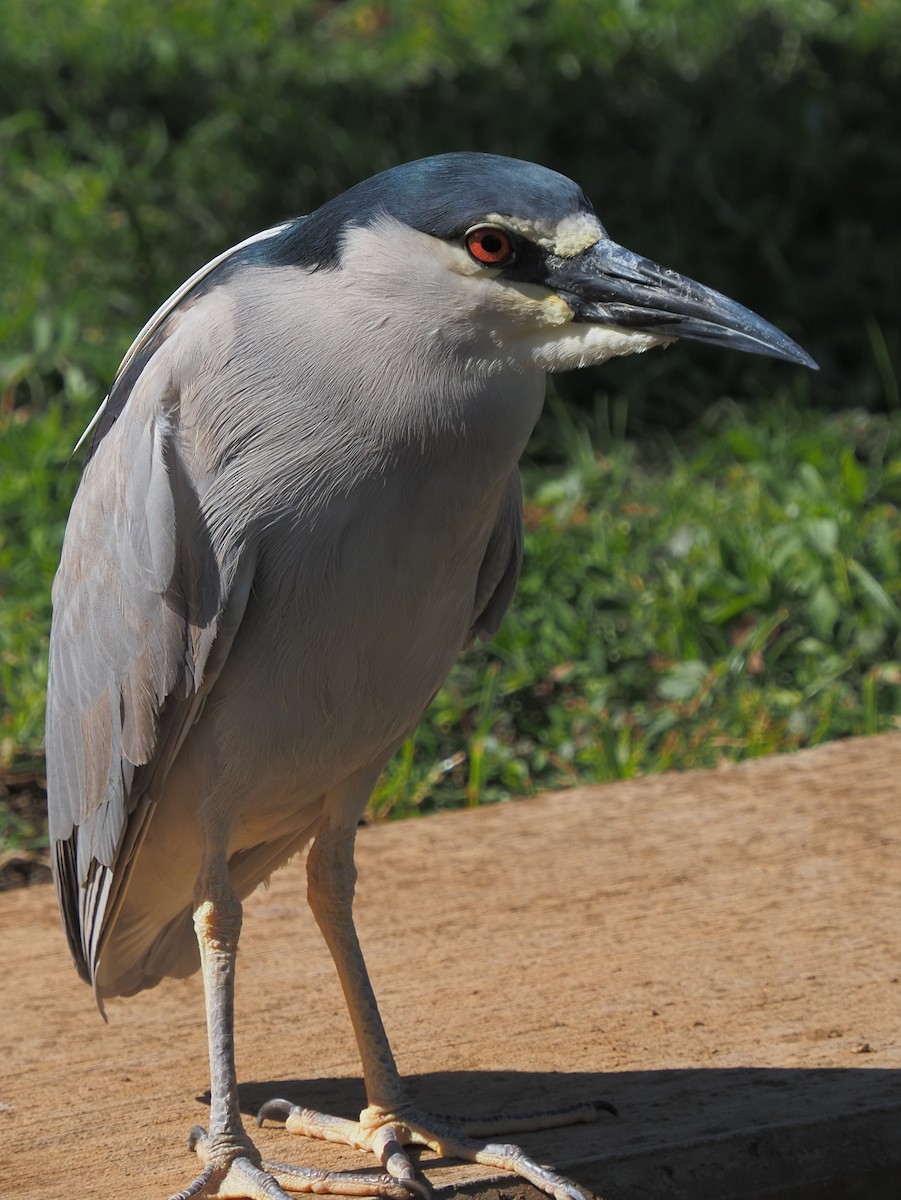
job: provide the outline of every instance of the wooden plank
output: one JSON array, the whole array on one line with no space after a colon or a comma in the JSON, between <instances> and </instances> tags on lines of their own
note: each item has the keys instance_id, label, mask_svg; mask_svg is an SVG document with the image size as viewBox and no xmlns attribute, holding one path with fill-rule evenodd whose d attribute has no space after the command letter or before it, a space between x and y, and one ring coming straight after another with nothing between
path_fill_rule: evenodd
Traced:
<instances>
[{"instance_id":1,"label":"wooden plank","mask_svg":"<svg viewBox=\"0 0 901 1200\"><path fill-rule=\"evenodd\" d=\"M605 1096L621 1111L595 1124L520 1136L526 1149L609 1200L670 1197L680 1200L794 1200L896 1196L901 1170L901 926L898 919L901 735L886 735L704 773L662 776L360 831L358 923L388 1030L416 1099L438 1111L512 1110ZM200 981L172 981L130 1000L112 1002L105 1027L69 963L50 888L40 886L0 896L0 1053L0 1193L22 1200L156 1200L184 1187L195 1169L184 1143L190 1126L205 1119L206 1062ZM248 902L238 977L238 1067L246 1113L273 1094L352 1115L362 1102L355 1046L334 973L305 902L302 863L295 862ZM258 1137L264 1156L314 1165L369 1168L357 1152L291 1138L273 1125ZM490 1178L479 1168L421 1160L434 1187L484 1197L537 1194Z\"/></svg>"}]
</instances>

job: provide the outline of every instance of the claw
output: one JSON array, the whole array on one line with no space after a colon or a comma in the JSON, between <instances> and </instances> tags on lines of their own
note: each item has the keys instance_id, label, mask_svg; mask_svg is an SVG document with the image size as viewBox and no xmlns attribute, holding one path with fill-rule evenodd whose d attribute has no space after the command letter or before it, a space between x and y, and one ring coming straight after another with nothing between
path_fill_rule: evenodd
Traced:
<instances>
[{"instance_id":1,"label":"claw","mask_svg":"<svg viewBox=\"0 0 901 1200\"><path fill-rule=\"evenodd\" d=\"M262 1127L264 1120L274 1114L278 1114L286 1119L297 1106L284 1099L274 1098L265 1102L258 1111L256 1119L258 1127Z\"/></svg>"},{"instance_id":2,"label":"claw","mask_svg":"<svg viewBox=\"0 0 901 1200\"><path fill-rule=\"evenodd\" d=\"M588 1200L587 1194L576 1186L568 1183L565 1186L559 1189L568 1200Z\"/></svg>"},{"instance_id":3,"label":"claw","mask_svg":"<svg viewBox=\"0 0 901 1200\"><path fill-rule=\"evenodd\" d=\"M426 1180L417 1178L414 1168L409 1157L403 1147L397 1128L391 1124L383 1126L376 1131L372 1138L371 1148L378 1157L388 1174L410 1191L426 1200L430 1200L432 1191Z\"/></svg>"},{"instance_id":4,"label":"claw","mask_svg":"<svg viewBox=\"0 0 901 1200\"><path fill-rule=\"evenodd\" d=\"M427 1180L424 1178L413 1177L409 1179L398 1180L411 1192L423 1198L423 1200L433 1200L434 1196L434 1192Z\"/></svg>"},{"instance_id":5,"label":"claw","mask_svg":"<svg viewBox=\"0 0 901 1200\"><path fill-rule=\"evenodd\" d=\"M191 1130L188 1137L188 1147L191 1152L195 1151L197 1144L206 1138L206 1129L196 1124Z\"/></svg>"}]
</instances>

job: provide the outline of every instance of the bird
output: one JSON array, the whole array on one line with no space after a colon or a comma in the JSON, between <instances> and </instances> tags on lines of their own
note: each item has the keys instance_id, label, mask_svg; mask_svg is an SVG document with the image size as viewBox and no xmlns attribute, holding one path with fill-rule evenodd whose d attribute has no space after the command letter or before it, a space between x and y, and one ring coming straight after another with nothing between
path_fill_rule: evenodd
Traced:
<instances>
[{"instance_id":1,"label":"bird","mask_svg":"<svg viewBox=\"0 0 901 1200\"><path fill-rule=\"evenodd\" d=\"M48 800L52 866L63 924L75 965L99 1004L202 969L211 1075L208 1126L190 1132L197 1174L172 1200L219 1197L281 1200L294 1190L404 1198L429 1193L406 1148L417 1144L517 1174L557 1200L581 1200L579 1186L494 1136L542 1122L448 1120L421 1112L403 1085L378 1010L353 922L355 831L380 771L412 731L462 650L495 634L515 592L523 551L522 496L517 465L542 409L547 376L687 339L815 367L813 359L785 334L733 300L618 245L607 234L584 191L568 177L534 163L478 152L453 152L395 166L349 188L314 211L250 237L197 270L151 317L128 351L93 422L54 582L46 732ZM258 1118L285 1117L289 1131L341 1141L373 1153L382 1166L364 1174L265 1163L241 1120L234 1056L234 974L244 898L306 847L309 904L334 960L360 1051L367 1105L357 1120L317 1113L273 1096ZM548 1116L545 1123L594 1119L598 1106L574 1106Z\"/></svg>"}]
</instances>

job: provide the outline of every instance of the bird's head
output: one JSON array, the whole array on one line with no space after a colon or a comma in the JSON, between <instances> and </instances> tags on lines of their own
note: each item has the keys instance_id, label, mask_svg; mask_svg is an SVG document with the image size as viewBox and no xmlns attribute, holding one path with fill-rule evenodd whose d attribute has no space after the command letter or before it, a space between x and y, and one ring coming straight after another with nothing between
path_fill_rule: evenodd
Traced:
<instances>
[{"instance_id":1,"label":"bird's head","mask_svg":"<svg viewBox=\"0 0 901 1200\"><path fill-rule=\"evenodd\" d=\"M417 313L417 328L469 340L473 355L522 370L554 371L589 365L681 339L708 342L813 367L815 361L790 338L746 308L707 287L625 249L608 237L584 192L568 178L535 164L487 154L451 153L400 165L358 184L271 240L264 250L267 260L345 272L349 284L365 293L368 318L391 322L393 312Z\"/></svg>"}]
</instances>

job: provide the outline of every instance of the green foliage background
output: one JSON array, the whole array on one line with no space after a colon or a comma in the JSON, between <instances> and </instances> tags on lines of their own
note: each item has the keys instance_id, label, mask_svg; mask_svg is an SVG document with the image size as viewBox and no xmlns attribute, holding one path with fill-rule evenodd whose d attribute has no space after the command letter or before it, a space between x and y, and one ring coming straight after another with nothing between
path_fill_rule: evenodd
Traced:
<instances>
[{"instance_id":1,"label":"green foliage background","mask_svg":"<svg viewBox=\"0 0 901 1200\"><path fill-rule=\"evenodd\" d=\"M743 300L800 340L823 365L818 377L745 356L691 347L562 378L532 448L529 562L517 607L497 643L468 659L445 689L418 741L398 758L379 796L384 807L496 796L577 777L596 778L774 749L891 724L898 704L899 583L896 509L901 473L898 384L901 151L901 5L891 0L398 0L394 3L189 0L0 0L0 386L0 763L19 765L39 758L49 584L78 467L66 458L130 341L151 311L198 264L252 231L314 206L360 178L408 157L470 147L538 160L581 181L615 239Z\"/></svg>"}]
</instances>

